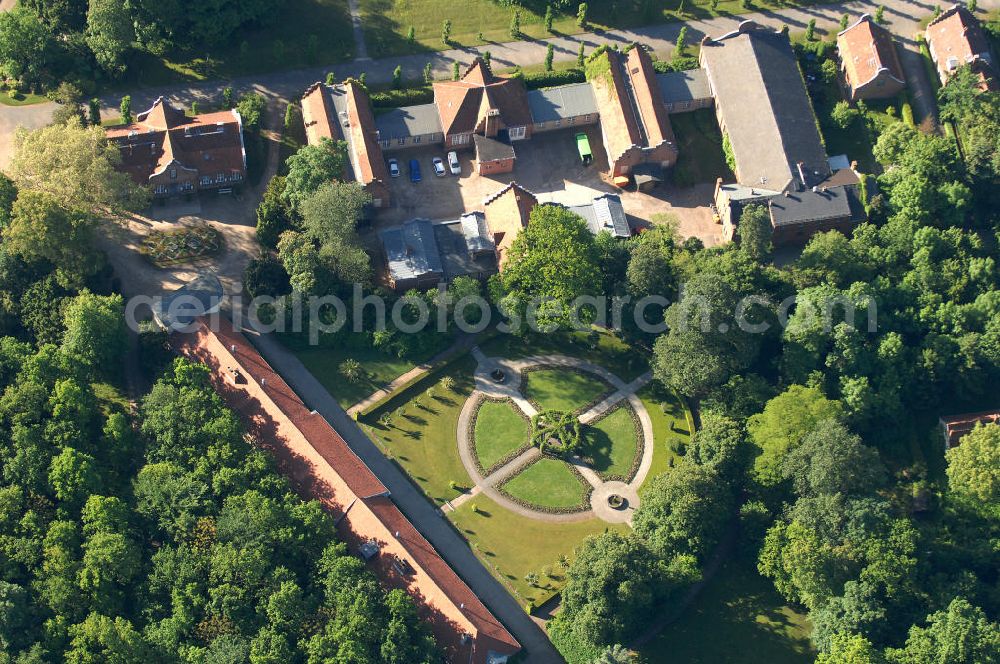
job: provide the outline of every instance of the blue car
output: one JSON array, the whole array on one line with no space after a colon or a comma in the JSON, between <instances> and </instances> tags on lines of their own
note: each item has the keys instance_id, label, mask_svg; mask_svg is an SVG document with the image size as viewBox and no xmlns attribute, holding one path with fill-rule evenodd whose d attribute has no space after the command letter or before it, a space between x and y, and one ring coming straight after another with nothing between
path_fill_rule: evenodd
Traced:
<instances>
[{"instance_id":1,"label":"blue car","mask_svg":"<svg viewBox=\"0 0 1000 664\"><path fill-rule=\"evenodd\" d=\"M409 168L410 178L411 182L416 183L420 182L422 180L419 162L415 159L411 159L409 162Z\"/></svg>"}]
</instances>

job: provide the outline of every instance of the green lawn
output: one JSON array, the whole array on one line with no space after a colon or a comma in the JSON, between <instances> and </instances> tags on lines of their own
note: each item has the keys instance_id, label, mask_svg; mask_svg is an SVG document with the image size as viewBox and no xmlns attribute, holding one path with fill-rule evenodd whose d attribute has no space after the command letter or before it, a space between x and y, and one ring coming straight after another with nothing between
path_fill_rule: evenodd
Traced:
<instances>
[{"instance_id":1,"label":"green lawn","mask_svg":"<svg viewBox=\"0 0 1000 664\"><path fill-rule=\"evenodd\" d=\"M678 454L671 449L671 444L676 443L686 444L691 439L683 405L675 396L668 394L653 383L638 392L638 396L645 406L652 424L654 441L654 456L647 480L668 471L671 466L671 460L675 463L679 460Z\"/></svg>"},{"instance_id":2,"label":"green lawn","mask_svg":"<svg viewBox=\"0 0 1000 664\"><path fill-rule=\"evenodd\" d=\"M15 106L23 106L43 103L49 101L44 95L38 95L31 93L23 93L6 90L0 90L0 105Z\"/></svg>"},{"instance_id":3,"label":"green lawn","mask_svg":"<svg viewBox=\"0 0 1000 664\"><path fill-rule=\"evenodd\" d=\"M633 421L631 408L624 404L585 429L584 441L579 454L590 461L590 466L603 477L611 476L628 478L637 454L637 432Z\"/></svg>"},{"instance_id":4,"label":"green lawn","mask_svg":"<svg viewBox=\"0 0 1000 664\"><path fill-rule=\"evenodd\" d=\"M161 58L150 54L139 54L119 87L126 89L138 86L154 86L178 82L214 79L230 79L237 76L299 68L346 61L354 56L354 41L347 0L287 0L274 22L265 26L239 31L231 42L210 45L185 52L172 51Z\"/></svg>"},{"instance_id":5,"label":"green lawn","mask_svg":"<svg viewBox=\"0 0 1000 664\"><path fill-rule=\"evenodd\" d=\"M458 418L464 403L473 390L475 361L471 356L467 355L453 363L434 380L430 379L419 383L407 400L396 399L388 404L391 420L387 427L380 423L364 426L369 435L389 457L394 459L434 502L441 503L459 496L459 491L450 487L453 481L460 487L468 487L471 481L459 457L457 447L457 432ZM455 383L451 390L445 390L441 383L444 376L451 376Z\"/></svg>"},{"instance_id":6,"label":"green lawn","mask_svg":"<svg viewBox=\"0 0 1000 664\"><path fill-rule=\"evenodd\" d=\"M806 616L788 605L775 591L771 582L758 574L752 561L734 560L727 562L696 600L678 620L667 627L640 651L640 664L665 664L679 662L690 664L807 664L816 658L808 638L811 628Z\"/></svg>"},{"instance_id":7,"label":"green lawn","mask_svg":"<svg viewBox=\"0 0 1000 664\"><path fill-rule=\"evenodd\" d=\"M300 345L297 340L291 337L285 337L285 342L301 361L336 399L344 409L352 406L417 365L418 361L403 359L379 351L370 347L359 344L354 347L350 344L314 347ZM361 380L352 383L344 378L339 369L340 364L349 358L359 360L366 374ZM420 358L421 361L430 358Z\"/></svg>"},{"instance_id":8,"label":"green lawn","mask_svg":"<svg viewBox=\"0 0 1000 664\"><path fill-rule=\"evenodd\" d=\"M590 373L563 368L547 368L526 372L523 376L521 388L526 398L542 410L555 410L573 412L581 409L611 391L610 386Z\"/></svg>"},{"instance_id":9,"label":"green lawn","mask_svg":"<svg viewBox=\"0 0 1000 664\"><path fill-rule=\"evenodd\" d=\"M558 354L581 358L610 370L623 380L632 381L649 369L648 361L639 353L609 332L601 330L593 337L586 332L567 333L563 332L549 334L531 333L523 337L510 334L500 334L479 346L486 355L510 359L518 359L535 355Z\"/></svg>"},{"instance_id":10,"label":"green lawn","mask_svg":"<svg viewBox=\"0 0 1000 664\"><path fill-rule=\"evenodd\" d=\"M487 400L483 402L478 410L474 435L475 451L483 468L488 472L500 461L516 450L527 447L529 443L529 426L525 419L510 401L499 402Z\"/></svg>"},{"instance_id":11,"label":"green lawn","mask_svg":"<svg viewBox=\"0 0 1000 664\"><path fill-rule=\"evenodd\" d=\"M555 594L565 582L559 560L564 555L572 561L575 550L587 536L599 534L608 530L627 530L626 525L610 525L596 519L571 523L553 523L523 518L499 506L484 495L479 495L475 499L460 506L456 511L448 513L448 517L495 576L517 595L520 600L540 603ZM523 578L531 571L539 576L538 587L530 585ZM553 578L547 575L547 571L553 573Z\"/></svg>"},{"instance_id":12,"label":"green lawn","mask_svg":"<svg viewBox=\"0 0 1000 664\"><path fill-rule=\"evenodd\" d=\"M722 146L722 136L714 111L710 108L670 115L670 121L677 140L679 152L678 161L673 170L674 183L679 186L689 186L697 183L714 182L720 177L727 182L732 181L735 177L727 165Z\"/></svg>"},{"instance_id":13,"label":"green lawn","mask_svg":"<svg viewBox=\"0 0 1000 664\"><path fill-rule=\"evenodd\" d=\"M360 0L363 14L363 23L370 56L377 57L459 47L471 47L512 40L510 31L513 9L496 0L468 0L458 3L447 0ZM678 3L650 2L646 0L603 0L589 3L589 20L592 30L627 28L667 21L701 19L720 14L747 14L738 0L721 0L715 12L710 10L710 0L688 0L683 16L678 13ZM527 39L544 40L551 35L545 31L543 19L547 2L540 0L525 0L519 3L521 32ZM552 29L555 35L577 33L581 31L576 22L577 3L573 2L564 12L556 12ZM754 2L754 11L808 3L774 1ZM447 46L442 40L442 25L445 20L452 21L451 44ZM406 38L410 27L414 28L415 38L412 43Z\"/></svg>"},{"instance_id":14,"label":"green lawn","mask_svg":"<svg viewBox=\"0 0 1000 664\"><path fill-rule=\"evenodd\" d=\"M568 463L559 459L543 457L529 466L504 484L501 488L503 492L521 500L538 506L557 509L578 507L584 505L586 483L572 471Z\"/></svg>"}]
</instances>

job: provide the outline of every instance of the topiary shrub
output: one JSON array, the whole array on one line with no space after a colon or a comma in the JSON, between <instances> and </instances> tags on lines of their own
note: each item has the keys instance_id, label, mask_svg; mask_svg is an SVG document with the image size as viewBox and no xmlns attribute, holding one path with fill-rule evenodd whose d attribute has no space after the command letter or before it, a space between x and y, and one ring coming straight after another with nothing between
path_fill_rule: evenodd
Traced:
<instances>
[{"instance_id":1,"label":"topiary shrub","mask_svg":"<svg viewBox=\"0 0 1000 664\"><path fill-rule=\"evenodd\" d=\"M531 417L531 444L539 448L542 453L558 457L566 457L572 455L581 445L580 423L575 414L571 412L555 410L544 410Z\"/></svg>"}]
</instances>

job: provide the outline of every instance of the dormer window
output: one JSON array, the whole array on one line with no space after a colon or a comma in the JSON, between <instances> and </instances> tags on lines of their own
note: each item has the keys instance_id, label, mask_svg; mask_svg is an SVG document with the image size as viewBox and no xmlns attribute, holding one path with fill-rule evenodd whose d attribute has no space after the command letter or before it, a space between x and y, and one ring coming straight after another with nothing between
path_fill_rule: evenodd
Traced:
<instances>
[{"instance_id":1,"label":"dormer window","mask_svg":"<svg viewBox=\"0 0 1000 664\"><path fill-rule=\"evenodd\" d=\"M176 168L171 168L169 172L169 175L170 179L176 179L177 177L177 172Z\"/></svg>"}]
</instances>

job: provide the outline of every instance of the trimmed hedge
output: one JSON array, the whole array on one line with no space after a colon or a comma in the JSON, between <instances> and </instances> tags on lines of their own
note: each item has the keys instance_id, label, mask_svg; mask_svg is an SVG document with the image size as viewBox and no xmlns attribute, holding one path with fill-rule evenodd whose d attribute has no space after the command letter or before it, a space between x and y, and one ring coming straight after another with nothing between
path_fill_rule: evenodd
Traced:
<instances>
[{"instance_id":1,"label":"trimmed hedge","mask_svg":"<svg viewBox=\"0 0 1000 664\"><path fill-rule=\"evenodd\" d=\"M522 73L519 76L523 81L527 89L531 90L550 87L586 82L586 76L583 69L577 68L573 68L565 70L548 72Z\"/></svg>"},{"instance_id":2,"label":"trimmed hedge","mask_svg":"<svg viewBox=\"0 0 1000 664\"><path fill-rule=\"evenodd\" d=\"M430 85L382 91L371 94L371 101L373 108L393 108L430 103L433 102L433 89Z\"/></svg>"},{"instance_id":3,"label":"trimmed hedge","mask_svg":"<svg viewBox=\"0 0 1000 664\"><path fill-rule=\"evenodd\" d=\"M698 69L700 65L698 58L693 56L685 56L681 57L677 57L671 60L658 60L653 62L653 67L656 72L661 74Z\"/></svg>"}]
</instances>

